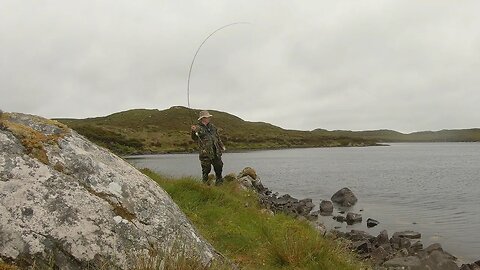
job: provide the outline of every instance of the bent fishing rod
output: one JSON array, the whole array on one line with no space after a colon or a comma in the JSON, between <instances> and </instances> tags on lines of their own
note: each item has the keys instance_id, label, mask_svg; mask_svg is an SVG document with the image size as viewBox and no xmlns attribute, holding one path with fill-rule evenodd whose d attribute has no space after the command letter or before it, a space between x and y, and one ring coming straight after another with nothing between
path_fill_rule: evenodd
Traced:
<instances>
[{"instance_id":1,"label":"bent fishing rod","mask_svg":"<svg viewBox=\"0 0 480 270\"><path fill-rule=\"evenodd\" d=\"M191 123L194 124L192 116L192 111L190 105L190 81L191 75L196 58L199 52L202 47L210 37L211 37L216 33L220 31L225 28L235 25L244 24L251 24L248 22L235 22L223 26L217 29L211 33L205 38L197 49L191 62L188 75L187 86L187 103L189 111Z\"/></svg>"}]
</instances>

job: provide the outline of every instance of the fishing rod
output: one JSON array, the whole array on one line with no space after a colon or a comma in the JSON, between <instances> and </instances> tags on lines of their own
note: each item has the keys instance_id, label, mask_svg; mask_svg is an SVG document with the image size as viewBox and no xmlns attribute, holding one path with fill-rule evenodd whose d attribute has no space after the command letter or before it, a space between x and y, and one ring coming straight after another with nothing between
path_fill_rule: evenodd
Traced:
<instances>
[{"instance_id":1,"label":"fishing rod","mask_svg":"<svg viewBox=\"0 0 480 270\"><path fill-rule=\"evenodd\" d=\"M223 26L217 29L211 33L205 38L197 49L191 62L188 75L187 86L187 103L189 111L191 123L193 124L192 111L190 105L190 81L191 75L196 58L200 50L209 38L219 31L220 31L225 28L235 25L242 24L251 24L248 22L235 22Z\"/></svg>"}]
</instances>

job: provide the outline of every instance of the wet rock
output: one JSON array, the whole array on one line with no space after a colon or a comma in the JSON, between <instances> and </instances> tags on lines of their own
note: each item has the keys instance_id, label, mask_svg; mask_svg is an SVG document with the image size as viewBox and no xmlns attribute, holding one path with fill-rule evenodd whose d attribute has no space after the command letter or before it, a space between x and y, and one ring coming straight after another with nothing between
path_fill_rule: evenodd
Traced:
<instances>
[{"instance_id":1,"label":"wet rock","mask_svg":"<svg viewBox=\"0 0 480 270\"><path fill-rule=\"evenodd\" d=\"M288 194L286 194L279 197L277 199L273 201L276 205L281 206L285 205L294 204L298 202L298 199L292 197Z\"/></svg>"},{"instance_id":2,"label":"wet rock","mask_svg":"<svg viewBox=\"0 0 480 270\"><path fill-rule=\"evenodd\" d=\"M367 221L367 227L369 228L377 226L379 223L380 222L374 219L368 218Z\"/></svg>"},{"instance_id":3,"label":"wet rock","mask_svg":"<svg viewBox=\"0 0 480 270\"><path fill-rule=\"evenodd\" d=\"M480 270L480 266L476 266L475 264L462 264L461 268L459 269L462 270Z\"/></svg>"},{"instance_id":4,"label":"wet rock","mask_svg":"<svg viewBox=\"0 0 480 270\"><path fill-rule=\"evenodd\" d=\"M379 264L383 263L389 256L389 252L387 252L383 246L380 246L376 248L371 252L370 256L374 264L378 265Z\"/></svg>"},{"instance_id":5,"label":"wet rock","mask_svg":"<svg viewBox=\"0 0 480 270\"><path fill-rule=\"evenodd\" d=\"M424 251L428 253L430 253L436 250L444 252L443 251L443 249L441 245L442 244L436 243L429 245Z\"/></svg>"},{"instance_id":6,"label":"wet rock","mask_svg":"<svg viewBox=\"0 0 480 270\"><path fill-rule=\"evenodd\" d=\"M320 214L326 216L331 215L333 212L333 203L331 201L323 200L320 204L319 209L320 207Z\"/></svg>"},{"instance_id":7,"label":"wet rock","mask_svg":"<svg viewBox=\"0 0 480 270\"><path fill-rule=\"evenodd\" d=\"M239 181L240 186L244 188L245 189L252 189L254 188L252 182L256 181L248 175L246 176L242 176L244 177L237 178L238 183Z\"/></svg>"},{"instance_id":8,"label":"wet rock","mask_svg":"<svg viewBox=\"0 0 480 270\"><path fill-rule=\"evenodd\" d=\"M420 258L419 258L415 256L407 256L409 257L404 257L394 258L387 261L383 264L383 266L388 267L403 267L403 269L424 269L426 268L421 268L422 264L421 263Z\"/></svg>"},{"instance_id":9,"label":"wet rock","mask_svg":"<svg viewBox=\"0 0 480 270\"><path fill-rule=\"evenodd\" d=\"M281 212L294 217L301 218L299 217L309 220L316 220L319 215L316 213L310 213L315 206L312 201L312 200L308 198L299 200L287 194L278 197L265 187L262 193L256 186L254 190L259 194L260 204L264 207L269 209L276 213L277 212ZM251 179L251 176L245 176L241 178L246 178ZM257 176L257 182L259 181Z\"/></svg>"},{"instance_id":10,"label":"wet rock","mask_svg":"<svg viewBox=\"0 0 480 270\"><path fill-rule=\"evenodd\" d=\"M417 257L419 257L422 263L422 269L427 269L450 270L455 270L460 269L456 263L456 258L450 254L446 252L444 252L440 244L433 244L422 250L417 252Z\"/></svg>"},{"instance_id":11,"label":"wet rock","mask_svg":"<svg viewBox=\"0 0 480 270\"><path fill-rule=\"evenodd\" d=\"M336 216L335 216L332 218L338 222L342 223L345 222L345 217L340 215Z\"/></svg>"},{"instance_id":12,"label":"wet rock","mask_svg":"<svg viewBox=\"0 0 480 270\"><path fill-rule=\"evenodd\" d=\"M420 241L416 241L414 244L413 243L409 249L410 254L414 254L418 252L423 250L423 245Z\"/></svg>"},{"instance_id":13,"label":"wet rock","mask_svg":"<svg viewBox=\"0 0 480 270\"><path fill-rule=\"evenodd\" d=\"M237 178L241 178L245 176L249 176L250 177L254 180L257 180L257 174L255 170L253 168L249 167L245 167L239 174L237 177Z\"/></svg>"},{"instance_id":14,"label":"wet rock","mask_svg":"<svg viewBox=\"0 0 480 270\"><path fill-rule=\"evenodd\" d=\"M393 237L407 238L410 239L420 239L421 237L421 233L412 231L401 231L403 232L398 232L394 233Z\"/></svg>"},{"instance_id":15,"label":"wet rock","mask_svg":"<svg viewBox=\"0 0 480 270\"><path fill-rule=\"evenodd\" d=\"M4 114L1 121L4 126L0 133L0 257L8 261L17 262L28 267L35 262L36 266L48 265L48 269L100 269L100 265L108 264L110 269L131 269L135 263L134 256L155 252L157 248L170 249L179 243L186 252L208 264L219 256L210 244L203 239L167 193L157 184L123 160L107 150L92 143L60 123L35 116L13 113ZM23 140L24 134L19 134L19 128L32 136L33 143ZM63 170L54 168L57 163L63 164ZM50 258L54 259L54 265L50 265Z\"/></svg>"},{"instance_id":16,"label":"wet rock","mask_svg":"<svg viewBox=\"0 0 480 270\"><path fill-rule=\"evenodd\" d=\"M460 269L461 270L480 270L480 260L474 263L468 264L463 264Z\"/></svg>"},{"instance_id":17,"label":"wet rock","mask_svg":"<svg viewBox=\"0 0 480 270\"><path fill-rule=\"evenodd\" d=\"M366 240L370 241L375 238L375 237L371 235L364 231L356 230L351 230L351 231L346 233L345 237L350 240L355 242L357 241Z\"/></svg>"},{"instance_id":18,"label":"wet rock","mask_svg":"<svg viewBox=\"0 0 480 270\"><path fill-rule=\"evenodd\" d=\"M355 204L358 200L357 198L352 191L348 188L342 188L342 189L336 192L331 198L332 202L336 203L342 206L349 207L355 205Z\"/></svg>"},{"instance_id":19,"label":"wet rock","mask_svg":"<svg viewBox=\"0 0 480 270\"><path fill-rule=\"evenodd\" d=\"M382 245L391 243L389 241L389 239L388 232L386 230L382 230L376 238L376 242L379 246Z\"/></svg>"},{"instance_id":20,"label":"wet rock","mask_svg":"<svg viewBox=\"0 0 480 270\"><path fill-rule=\"evenodd\" d=\"M351 225L353 224L362 222L362 216L359 214L354 213L350 212L346 214L346 220L347 224Z\"/></svg>"},{"instance_id":21,"label":"wet rock","mask_svg":"<svg viewBox=\"0 0 480 270\"><path fill-rule=\"evenodd\" d=\"M308 219L306 220L313 221L317 220L319 215L319 211L316 211L312 212L308 215L307 216L306 218Z\"/></svg>"},{"instance_id":22,"label":"wet rock","mask_svg":"<svg viewBox=\"0 0 480 270\"><path fill-rule=\"evenodd\" d=\"M390 242L393 248L399 250L405 248L410 248L411 244L410 240L407 238L399 237L394 234L390 240Z\"/></svg>"},{"instance_id":23,"label":"wet rock","mask_svg":"<svg viewBox=\"0 0 480 270\"><path fill-rule=\"evenodd\" d=\"M268 196L272 195L272 193L268 188L264 187L260 179L257 175L254 169L249 167L246 167L240 172L236 178L237 181L243 189L250 190L252 190L258 193L259 195L264 196ZM235 176L231 173L226 180L227 181Z\"/></svg>"},{"instance_id":24,"label":"wet rock","mask_svg":"<svg viewBox=\"0 0 480 270\"><path fill-rule=\"evenodd\" d=\"M459 268L455 261L455 259L450 255L443 252L439 250L435 250L426 256L427 257L422 258L422 262L426 269L450 270L458 270Z\"/></svg>"},{"instance_id":25,"label":"wet rock","mask_svg":"<svg viewBox=\"0 0 480 270\"><path fill-rule=\"evenodd\" d=\"M307 217L315 206L312 202L312 199L308 198L300 200L299 200L295 210L297 214L302 216Z\"/></svg>"},{"instance_id":26,"label":"wet rock","mask_svg":"<svg viewBox=\"0 0 480 270\"><path fill-rule=\"evenodd\" d=\"M372 244L367 240L359 240L361 241L353 242L352 245L352 249L356 251L357 253L362 254L370 253L372 250Z\"/></svg>"},{"instance_id":27,"label":"wet rock","mask_svg":"<svg viewBox=\"0 0 480 270\"><path fill-rule=\"evenodd\" d=\"M407 248L402 248L398 250L395 257L405 257L409 256L409 252Z\"/></svg>"}]
</instances>

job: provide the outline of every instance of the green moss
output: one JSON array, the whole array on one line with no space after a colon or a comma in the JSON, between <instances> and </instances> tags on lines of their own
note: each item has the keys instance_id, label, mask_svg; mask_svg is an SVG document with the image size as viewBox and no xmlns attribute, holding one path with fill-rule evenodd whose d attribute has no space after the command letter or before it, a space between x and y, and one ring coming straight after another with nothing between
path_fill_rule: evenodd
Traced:
<instances>
[{"instance_id":1,"label":"green moss","mask_svg":"<svg viewBox=\"0 0 480 270\"><path fill-rule=\"evenodd\" d=\"M19 268L15 266L3 263L4 262L0 262L0 270L19 270Z\"/></svg>"},{"instance_id":2,"label":"green moss","mask_svg":"<svg viewBox=\"0 0 480 270\"><path fill-rule=\"evenodd\" d=\"M236 182L231 182L219 187L206 186L197 180L187 178L172 180L162 177L149 170L142 171L162 186L194 224L205 238L219 251L245 269L333 269L337 270L348 269L363 269L367 268L342 246L337 242L329 238L325 238L316 231L306 222L300 221L281 214L271 216L261 211L256 194L242 190Z\"/></svg>"},{"instance_id":3,"label":"green moss","mask_svg":"<svg viewBox=\"0 0 480 270\"><path fill-rule=\"evenodd\" d=\"M45 144L57 144L59 139L64 137L69 131L68 127L56 121L36 117L38 121L46 124L53 125L57 126L61 128L63 132L56 134L46 135L33 129L32 128L9 120L9 113L4 113L0 118L0 125L11 132L16 138L20 140L22 144L25 148L27 154L45 164L49 164L47 153L45 149Z\"/></svg>"}]
</instances>

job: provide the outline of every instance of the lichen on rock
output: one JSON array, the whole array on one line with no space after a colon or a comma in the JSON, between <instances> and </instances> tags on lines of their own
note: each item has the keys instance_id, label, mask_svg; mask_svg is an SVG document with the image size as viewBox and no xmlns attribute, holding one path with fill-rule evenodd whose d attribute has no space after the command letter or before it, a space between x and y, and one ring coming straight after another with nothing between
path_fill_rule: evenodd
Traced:
<instances>
[{"instance_id":1,"label":"lichen on rock","mask_svg":"<svg viewBox=\"0 0 480 270\"><path fill-rule=\"evenodd\" d=\"M36 116L11 113L3 113L0 117L0 126L9 131L21 142L25 149L26 153L42 162L43 163L48 165L49 161L45 147L48 145L56 144L61 138L70 133L70 129L62 123L52 120L41 118Z\"/></svg>"}]
</instances>

